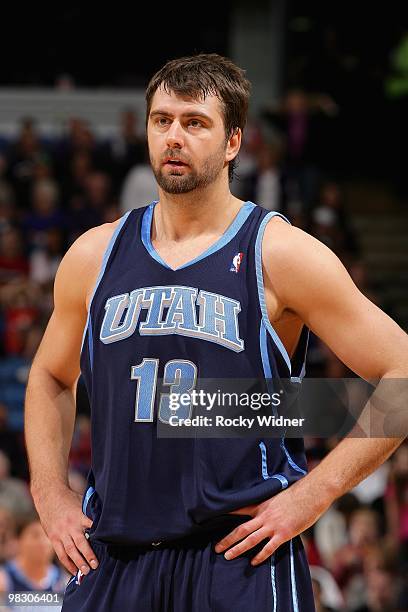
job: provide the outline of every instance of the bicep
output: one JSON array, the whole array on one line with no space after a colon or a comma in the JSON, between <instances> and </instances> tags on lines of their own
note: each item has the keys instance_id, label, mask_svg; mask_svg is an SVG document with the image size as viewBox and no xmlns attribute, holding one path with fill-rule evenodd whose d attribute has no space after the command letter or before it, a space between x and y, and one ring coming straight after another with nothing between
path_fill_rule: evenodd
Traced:
<instances>
[{"instance_id":1,"label":"bicep","mask_svg":"<svg viewBox=\"0 0 408 612\"><path fill-rule=\"evenodd\" d=\"M359 291L345 268L337 256L325 245L297 228L289 228L292 241L291 248L285 247L281 249L277 259L283 258L283 266L279 267L271 264L270 273L275 283L277 291L286 307L296 312L317 336L353 371L366 380L379 378L387 372L400 367L402 355L408 355L408 336L391 318ZM286 276L281 272L286 268Z\"/></svg>"},{"instance_id":2,"label":"bicep","mask_svg":"<svg viewBox=\"0 0 408 612\"><path fill-rule=\"evenodd\" d=\"M54 308L36 355L33 366L45 370L56 379L68 387L73 387L80 373L80 355L82 339L87 317L86 302L86 291L88 275L83 267L84 261L80 262L79 249L75 248L67 252L58 269L54 285Z\"/></svg>"}]
</instances>

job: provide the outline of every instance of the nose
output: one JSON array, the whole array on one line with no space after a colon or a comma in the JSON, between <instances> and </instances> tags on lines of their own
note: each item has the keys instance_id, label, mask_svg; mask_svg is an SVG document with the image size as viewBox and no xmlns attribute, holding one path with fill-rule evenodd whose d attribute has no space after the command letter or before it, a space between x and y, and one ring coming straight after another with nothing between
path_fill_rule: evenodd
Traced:
<instances>
[{"instance_id":1,"label":"nose","mask_svg":"<svg viewBox=\"0 0 408 612\"><path fill-rule=\"evenodd\" d=\"M169 128L167 132L167 137L166 141L169 148L177 148L181 149L183 147L184 143L182 126L180 124L177 120L174 120Z\"/></svg>"}]
</instances>

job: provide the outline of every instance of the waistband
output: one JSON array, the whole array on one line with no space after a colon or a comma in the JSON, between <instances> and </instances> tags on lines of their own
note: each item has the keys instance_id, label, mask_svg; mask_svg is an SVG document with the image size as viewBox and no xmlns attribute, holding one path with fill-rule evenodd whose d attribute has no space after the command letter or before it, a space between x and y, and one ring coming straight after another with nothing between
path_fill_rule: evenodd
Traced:
<instances>
[{"instance_id":1,"label":"waistband","mask_svg":"<svg viewBox=\"0 0 408 612\"><path fill-rule=\"evenodd\" d=\"M231 520L222 526L207 529L178 538L172 539L165 539L147 543L126 543L110 542L97 539L90 536L89 541L91 547L94 546L102 548L111 557L123 560L130 560L141 553L155 550L172 549L201 549L212 543L216 543L240 524L250 519L250 516L235 515L230 515L236 519Z\"/></svg>"}]
</instances>

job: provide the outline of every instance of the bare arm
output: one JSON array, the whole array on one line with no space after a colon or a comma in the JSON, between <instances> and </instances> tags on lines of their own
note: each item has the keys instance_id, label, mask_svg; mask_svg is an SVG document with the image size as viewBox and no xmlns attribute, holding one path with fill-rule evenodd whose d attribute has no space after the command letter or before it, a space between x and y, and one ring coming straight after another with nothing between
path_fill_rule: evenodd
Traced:
<instances>
[{"instance_id":1,"label":"bare arm","mask_svg":"<svg viewBox=\"0 0 408 612\"><path fill-rule=\"evenodd\" d=\"M79 568L84 571L95 557L84 536L84 529L92 526L92 521L82 513L80 496L71 491L68 484L68 459L75 419L75 390L80 371L79 359L82 337L87 318L86 299L99 270L102 249L106 244L112 223L89 231L78 239L65 255L57 272L54 288L54 310L31 368L27 388L25 406L25 436L30 469L32 495L43 525L61 561L72 574Z\"/></svg>"},{"instance_id":2,"label":"bare arm","mask_svg":"<svg viewBox=\"0 0 408 612\"><path fill-rule=\"evenodd\" d=\"M371 401L372 405L379 403L377 399L386 396L385 390L390 388L386 381L391 378L408 379L408 336L397 324L359 291L341 262L330 249L298 228L288 226L283 228L272 252L265 267L265 274L276 289L281 300L303 320L331 349L350 369L366 380L375 379L380 381ZM329 504L354 486L383 463L402 442L406 434L402 430L399 438L368 438L354 437L353 430L350 435L340 442L308 477L304 486L319 488L321 498L323 486L327 492ZM397 402L404 398L391 398Z\"/></svg>"},{"instance_id":3,"label":"bare arm","mask_svg":"<svg viewBox=\"0 0 408 612\"><path fill-rule=\"evenodd\" d=\"M264 281L266 289L271 289L284 307L296 313L331 349L349 368L366 380L381 380L371 399L372 403L383 394L381 387L388 378L408 379L408 337L398 325L360 292L339 260L330 249L303 231L282 221L279 228L268 223L263 243ZM278 495L256 506L240 509L236 513L253 515L253 519L239 527L221 541L216 550L221 552L243 538L245 539L228 552L228 558L233 558L269 536L271 540L254 559L254 564L259 563L274 552L279 545L305 530L317 520L335 499L350 489L384 462L405 438L402 431L399 438L372 438L346 437L306 476ZM400 399L402 405L406 404L407 397Z\"/></svg>"}]
</instances>

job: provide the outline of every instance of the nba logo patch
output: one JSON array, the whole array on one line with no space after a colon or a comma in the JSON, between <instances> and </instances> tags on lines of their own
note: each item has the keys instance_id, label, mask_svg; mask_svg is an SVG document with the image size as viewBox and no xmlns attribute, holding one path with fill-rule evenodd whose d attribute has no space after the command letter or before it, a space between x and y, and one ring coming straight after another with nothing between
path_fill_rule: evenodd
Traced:
<instances>
[{"instance_id":1,"label":"nba logo patch","mask_svg":"<svg viewBox=\"0 0 408 612\"><path fill-rule=\"evenodd\" d=\"M233 258L231 266L229 271L233 272L238 273L245 253L239 252Z\"/></svg>"}]
</instances>

